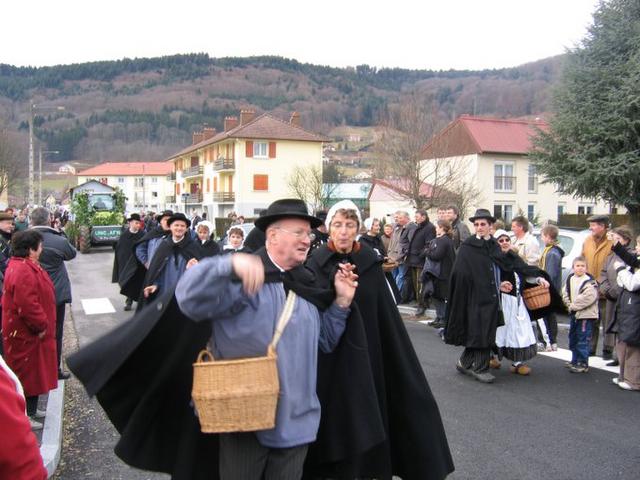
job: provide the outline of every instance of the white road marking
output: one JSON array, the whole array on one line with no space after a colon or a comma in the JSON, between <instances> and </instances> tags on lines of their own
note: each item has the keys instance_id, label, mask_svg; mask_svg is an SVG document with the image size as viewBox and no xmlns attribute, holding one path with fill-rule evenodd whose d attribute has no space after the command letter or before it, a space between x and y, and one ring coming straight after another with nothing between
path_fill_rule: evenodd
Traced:
<instances>
[{"instance_id":1,"label":"white road marking","mask_svg":"<svg viewBox=\"0 0 640 480\"><path fill-rule=\"evenodd\" d=\"M610 360L604 360L600 357L592 356L589 359L589 368L594 368L607 371L611 373L618 374L619 372L619 367L611 367L606 365ZM565 361L570 361L572 356L571 351L567 349L559 348L554 352L538 352L538 354L549 357ZM431 320L421 320L417 323L428 325Z\"/></svg>"},{"instance_id":2,"label":"white road marking","mask_svg":"<svg viewBox=\"0 0 640 480\"><path fill-rule=\"evenodd\" d=\"M86 315L90 315L110 313L115 313L115 309L108 298L81 299L83 309Z\"/></svg>"}]
</instances>

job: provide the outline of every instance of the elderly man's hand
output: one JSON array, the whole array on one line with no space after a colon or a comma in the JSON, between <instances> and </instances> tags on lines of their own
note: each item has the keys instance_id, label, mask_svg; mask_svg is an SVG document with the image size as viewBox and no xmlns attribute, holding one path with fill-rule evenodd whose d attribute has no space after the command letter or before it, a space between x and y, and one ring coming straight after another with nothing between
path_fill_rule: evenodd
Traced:
<instances>
[{"instance_id":1,"label":"elderly man's hand","mask_svg":"<svg viewBox=\"0 0 640 480\"><path fill-rule=\"evenodd\" d=\"M232 259L232 266L234 271L242 281L244 290L249 295L255 295L260 289L264 282L264 267L260 258L254 255L242 253L236 253L231 255Z\"/></svg>"},{"instance_id":2,"label":"elderly man's hand","mask_svg":"<svg viewBox=\"0 0 640 480\"><path fill-rule=\"evenodd\" d=\"M198 264L198 260L196 258L192 258L187 262L186 267L186 269L188 269L193 266L197 264Z\"/></svg>"},{"instance_id":3,"label":"elderly man's hand","mask_svg":"<svg viewBox=\"0 0 640 480\"><path fill-rule=\"evenodd\" d=\"M354 273L355 266L351 264L339 264L334 280L334 284L336 291L336 302L340 307L345 308L349 307L355 294L355 291L358 285L357 278L358 280L358 275Z\"/></svg>"},{"instance_id":4,"label":"elderly man's hand","mask_svg":"<svg viewBox=\"0 0 640 480\"><path fill-rule=\"evenodd\" d=\"M155 293L158 289L157 285L151 285L144 288L143 293L144 297L147 298L151 295Z\"/></svg>"}]
</instances>

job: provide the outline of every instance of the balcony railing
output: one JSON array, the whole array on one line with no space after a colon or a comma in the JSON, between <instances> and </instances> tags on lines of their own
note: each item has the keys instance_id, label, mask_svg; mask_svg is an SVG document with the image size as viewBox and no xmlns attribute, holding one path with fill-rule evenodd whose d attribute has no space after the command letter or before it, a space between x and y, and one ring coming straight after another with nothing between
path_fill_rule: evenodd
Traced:
<instances>
[{"instance_id":1,"label":"balcony railing","mask_svg":"<svg viewBox=\"0 0 640 480\"><path fill-rule=\"evenodd\" d=\"M187 168L182 171L182 177L185 178L196 176L203 175L204 166L200 165L195 165L197 166L192 166Z\"/></svg>"},{"instance_id":2,"label":"balcony railing","mask_svg":"<svg viewBox=\"0 0 640 480\"><path fill-rule=\"evenodd\" d=\"M186 194L182 194L182 202L186 204L191 204L202 203L202 197L203 199L202 193L188 193Z\"/></svg>"},{"instance_id":3,"label":"balcony railing","mask_svg":"<svg viewBox=\"0 0 640 480\"><path fill-rule=\"evenodd\" d=\"M213 201L219 203L231 203L235 202L235 193L233 192L214 192L213 195Z\"/></svg>"},{"instance_id":4,"label":"balcony railing","mask_svg":"<svg viewBox=\"0 0 640 480\"><path fill-rule=\"evenodd\" d=\"M167 174L167 178L166 176L167 181L175 181L176 177L176 176L175 172L174 172Z\"/></svg>"},{"instance_id":5,"label":"balcony railing","mask_svg":"<svg viewBox=\"0 0 640 480\"><path fill-rule=\"evenodd\" d=\"M510 176L494 176L494 191L499 192L507 192L516 193L516 177Z\"/></svg>"},{"instance_id":6,"label":"balcony railing","mask_svg":"<svg viewBox=\"0 0 640 480\"><path fill-rule=\"evenodd\" d=\"M169 203L172 204L176 203L176 196L174 195L169 195L165 197L165 203Z\"/></svg>"},{"instance_id":7,"label":"balcony railing","mask_svg":"<svg viewBox=\"0 0 640 480\"><path fill-rule=\"evenodd\" d=\"M227 170L234 170L235 168L235 163L234 159L220 158L216 160L215 160L213 165L213 169L216 171Z\"/></svg>"}]
</instances>

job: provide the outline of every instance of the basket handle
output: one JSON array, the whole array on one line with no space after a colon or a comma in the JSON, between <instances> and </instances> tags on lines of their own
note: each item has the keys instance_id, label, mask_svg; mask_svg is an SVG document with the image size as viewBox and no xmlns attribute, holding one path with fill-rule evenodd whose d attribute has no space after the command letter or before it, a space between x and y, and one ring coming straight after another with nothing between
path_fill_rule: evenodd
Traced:
<instances>
[{"instance_id":1,"label":"basket handle","mask_svg":"<svg viewBox=\"0 0 640 480\"><path fill-rule=\"evenodd\" d=\"M203 363L206 361L213 362L216 360L215 359L212 352L207 348L200 351L197 358L196 363ZM205 357L209 357L206 359L205 361Z\"/></svg>"},{"instance_id":2,"label":"basket handle","mask_svg":"<svg viewBox=\"0 0 640 480\"><path fill-rule=\"evenodd\" d=\"M292 290L290 290L287 297L284 307L282 311L278 322L276 326L272 340L269 346L268 350L276 351L276 347L281 337L284 330L290 319L295 305L295 301L297 296Z\"/></svg>"}]
</instances>

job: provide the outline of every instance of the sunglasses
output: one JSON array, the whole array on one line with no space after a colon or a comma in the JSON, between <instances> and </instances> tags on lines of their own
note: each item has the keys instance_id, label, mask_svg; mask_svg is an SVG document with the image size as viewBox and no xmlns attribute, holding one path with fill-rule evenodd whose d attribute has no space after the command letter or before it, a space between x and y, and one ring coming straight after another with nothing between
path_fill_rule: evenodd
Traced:
<instances>
[{"instance_id":1,"label":"sunglasses","mask_svg":"<svg viewBox=\"0 0 640 480\"><path fill-rule=\"evenodd\" d=\"M474 224L473 224L475 227L488 226L488 223L486 222L474 222Z\"/></svg>"},{"instance_id":2,"label":"sunglasses","mask_svg":"<svg viewBox=\"0 0 640 480\"><path fill-rule=\"evenodd\" d=\"M506 238L502 237L504 238L500 238L496 241L498 241L498 243L510 243L510 239L508 238Z\"/></svg>"}]
</instances>

